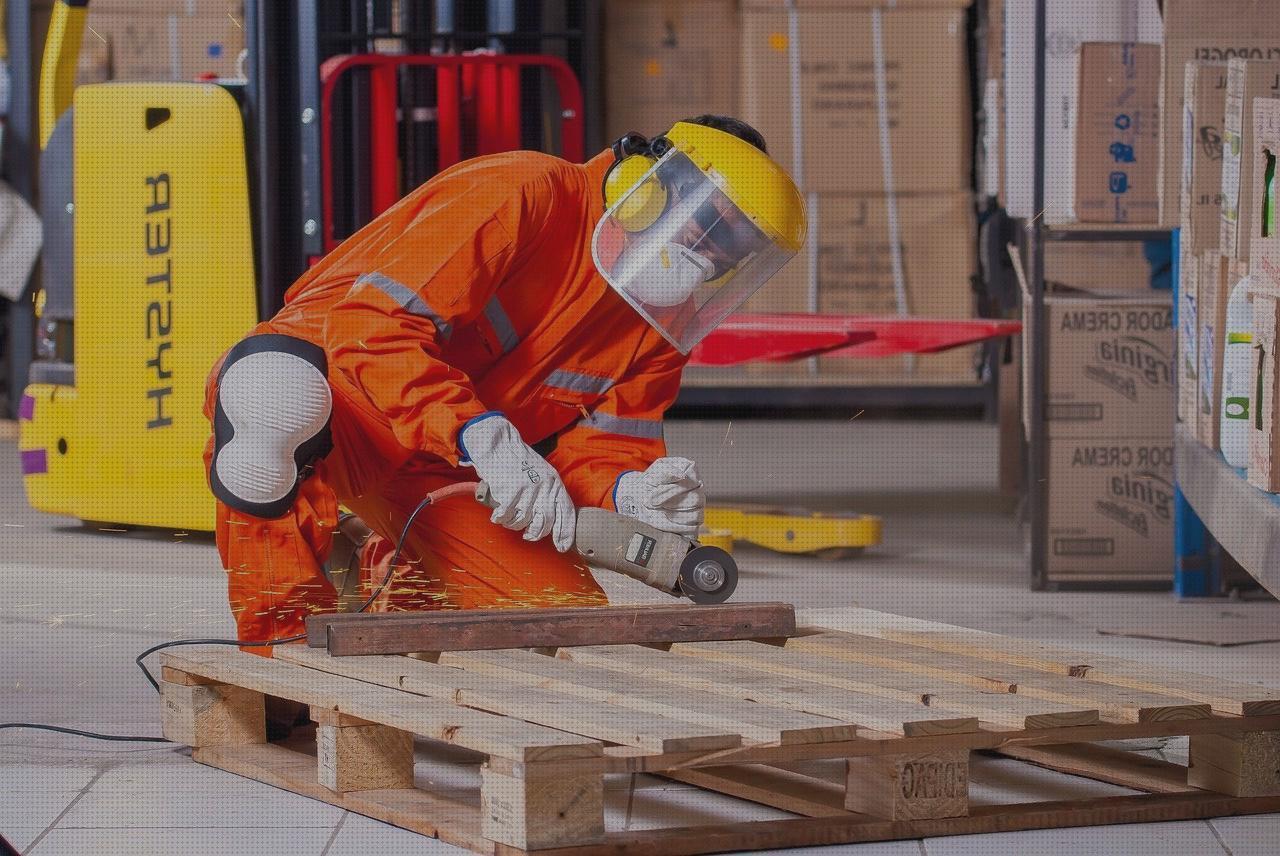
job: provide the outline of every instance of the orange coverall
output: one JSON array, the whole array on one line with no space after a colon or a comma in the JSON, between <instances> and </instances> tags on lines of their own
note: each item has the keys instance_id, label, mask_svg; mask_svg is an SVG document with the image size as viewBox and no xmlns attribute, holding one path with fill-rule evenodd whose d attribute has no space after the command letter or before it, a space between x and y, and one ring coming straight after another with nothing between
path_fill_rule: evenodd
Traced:
<instances>
[{"instance_id":1,"label":"orange coverall","mask_svg":"<svg viewBox=\"0 0 1280 856\"><path fill-rule=\"evenodd\" d=\"M581 166L531 151L481 157L448 169L421 186L325 257L289 288L282 311L252 332L290 334L324 348L333 395L332 450L304 482L289 513L268 521L218 505L216 540L228 578L229 599L241 640L269 640L301 633L306 614L336 610L336 594L322 571L341 501L385 540L376 552L384 564L412 509L432 489L476 477L473 469L460 467L457 434L466 421L488 410L502 411L530 445L555 439L548 460L560 474L575 505L612 508L612 487L622 471L642 470L665 453L661 419L676 396L685 359L615 293L593 267L592 234L603 212L602 179L614 157L607 151ZM575 554L558 554L548 538L533 543L489 521L490 510L462 497L428 507L416 518L394 583L377 605L394 610L601 604L606 598ZM213 414L219 364L210 376L205 415ZM383 576L365 567L366 591Z\"/></svg>"}]
</instances>

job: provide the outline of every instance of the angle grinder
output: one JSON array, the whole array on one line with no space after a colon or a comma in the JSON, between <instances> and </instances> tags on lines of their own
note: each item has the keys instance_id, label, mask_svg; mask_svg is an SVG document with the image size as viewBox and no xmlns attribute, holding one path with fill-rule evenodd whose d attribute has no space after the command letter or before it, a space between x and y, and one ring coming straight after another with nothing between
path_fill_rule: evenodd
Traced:
<instances>
[{"instance_id":1,"label":"angle grinder","mask_svg":"<svg viewBox=\"0 0 1280 856\"><path fill-rule=\"evenodd\" d=\"M739 570L732 556L721 548L703 545L677 534L663 531L639 521L601 508L583 508L578 510L574 549L590 564L622 574L677 597L686 597L698 604L714 604L728 601L736 588ZM479 482L475 489L475 500L488 507L495 505L486 482Z\"/></svg>"}]
</instances>

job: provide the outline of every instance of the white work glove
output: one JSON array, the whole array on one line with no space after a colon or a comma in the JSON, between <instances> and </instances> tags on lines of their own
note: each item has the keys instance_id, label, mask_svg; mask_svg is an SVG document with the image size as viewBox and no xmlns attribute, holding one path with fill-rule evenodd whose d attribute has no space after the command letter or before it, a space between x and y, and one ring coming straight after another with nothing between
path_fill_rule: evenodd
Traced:
<instances>
[{"instance_id":1,"label":"white work glove","mask_svg":"<svg viewBox=\"0 0 1280 856\"><path fill-rule=\"evenodd\" d=\"M694 462L680 457L666 457L656 460L645 472L629 471L620 476L615 489L614 502L618 512L661 530L691 537L696 535L704 519L705 496L702 483L698 477Z\"/></svg>"},{"instance_id":2,"label":"white work glove","mask_svg":"<svg viewBox=\"0 0 1280 856\"><path fill-rule=\"evenodd\" d=\"M487 483L496 506L491 517L492 522L512 530L524 532L524 541L536 541L550 534L557 551L566 552L573 546L576 524L576 510L559 475L544 458L524 442L516 428L502 415L494 415L469 423L460 434L460 444L467 457L463 463L475 468L481 479Z\"/></svg>"}]
</instances>

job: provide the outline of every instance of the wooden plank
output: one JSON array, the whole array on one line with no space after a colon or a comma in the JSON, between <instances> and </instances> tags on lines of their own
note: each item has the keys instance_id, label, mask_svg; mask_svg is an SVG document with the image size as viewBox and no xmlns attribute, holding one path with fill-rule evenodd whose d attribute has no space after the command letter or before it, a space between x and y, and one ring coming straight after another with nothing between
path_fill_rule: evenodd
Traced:
<instances>
[{"instance_id":1,"label":"wooden plank","mask_svg":"<svg viewBox=\"0 0 1280 856\"><path fill-rule=\"evenodd\" d=\"M477 806L419 789L364 791L341 793L329 790L318 782L317 763L315 757L275 744L264 744L255 746L221 746L196 749L192 757L198 762L321 801L479 853L494 854L496 845L482 836L480 811Z\"/></svg>"},{"instance_id":2,"label":"wooden plank","mask_svg":"<svg viewBox=\"0 0 1280 856\"><path fill-rule=\"evenodd\" d=\"M1095 653L1079 651L980 631L860 609L805 612L801 622L803 626L877 637L942 652L963 655L1106 684L1173 696L1211 705L1214 711L1239 715L1270 715L1280 713L1280 690L1261 687Z\"/></svg>"},{"instance_id":3,"label":"wooden plank","mask_svg":"<svg viewBox=\"0 0 1280 856\"><path fill-rule=\"evenodd\" d=\"M1152 793L1177 793L1195 790L1187 782L1187 767L1136 753L1090 743L1043 746L1007 746L995 751L1001 755L1060 772Z\"/></svg>"},{"instance_id":4,"label":"wooden plank","mask_svg":"<svg viewBox=\"0 0 1280 856\"><path fill-rule=\"evenodd\" d=\"M1099 721L1098 711L1092 707L1018 697L1005 691L976 692L966 686L940 679L937 675L923 676L888 668L833 660L827 657L754 642L724 642L720 643L684 643L672 646L672 653L725 663L734 663L774 676L784 676L927 706L932 709L970 716L1001 727L1019 729L1040 729L1094 724Z\"/></svg>"},{"instance_id":5,"label":"wooden plank","mask_svg":"<svg viewBox=\"0 0 1280 856\"><path fill-rule=\"evenodd\" d=\"M810 652L842 660L885 666L969 684L976 687L1013 692L1023 696L1094 707L1104 716L1128 722L1149 722L1207 718L1211 711L1209 705L1171 696L1054 675L1007 664L995 665L990 661L960 655L940 656L938 652L877 638L830 632L787 640L786 649Z\"/></svg>"},{"instance_id":6,"label":"wooden plank","mask_svg":"<svg viewBox=\"0 0 1280 856\"><path fill-rule=\"evenodd\" d=\"M531 687L526 683L513 683L407 657L383 656L330 657L325 651L298 646L281 646L275 657L316 670L519 719L589 737L638 747L653 752L709 751L740 746L741 736L675 719L625 709L552 690Z\"/></svg>"},{"instance_id":7,"label":"wooden plank","mask_svg":"<svg viewBox=\"0 0 1280 856\"><path fill-rule=\"evenodd\" d=\"M664 772L663 777L807 817L847 816L852 813L844 808L844 789L838 785L798 773L764 765L743 766L714 766Z\"/></svg>"},{"instance_id":8,"label":"wooden plank","mask_svg":"<svg viewBox=\"0 0 1280 856\"><path fill-rule=\"evenodd\" d=\"M596 646L561 649L560 656L571 661L655 681L686 687L706 693L763 703L851 722L860 727L886 733L913 736L977 731L977 718L950 715L909 701L900 702L803 681L785 680L776 675L728 664L702 662L696 659L636 646Z\"/></svg>"},{"instance_id":9,"label":"wooden plank","mask_svg":"<svg viewBox=\"0 0 1280 856\"><path fill-rule=\"evenodd\" d=\"M1234 734L1215 734L1193 735L1190 740L1188 782L1195 787L1241 797L1280 795L1280 732L1243 732Z\"/></svg>"},{"instance_id":10,"label":"wooden plank","mask_svg":"<svg viewBox=\"0 0 1280 856\"><path fill-rule=\"evenodd\" d=\"M630 607L590 607L560 610L523 609L491 610L447 610L400 615L357 614L334 620L334 616L310 616L307 621L309 643L316 647L321 634L327 634L327 647L334 656L400 654L421 651L476 650L628 643L660 643L790 636L795 632L794 607L779 603L716 604Z\"/></svg>"},{"instance_id":11,"label":"wooden plank","mask_svg":"<svg viewBox=\"0 0 1280 856\"><path fill-rule=\"evenodd\" d=\"M290 663L233 650L188 648L181 654L162 654L164 663L176 669L320 708L326 708L480 752L522 762L600 757L604 749L600 741L462 707L453 704L328 675Z\"/></svg>"},{"instance_id":12,"label":"wooden plank","mask_svg":"<svg viewBox=\"0 0 1280 856\"><path fill-rule=\"evenodd\" d=\"M845 805L849 810L891 820L908 820L962 816L968 813L969 755L968 750L953 750L939 753L897 755L848 759L848 775Z\"/></svg>"},{"instance_id":13,"label":"wooden plank","mask_svg":"<svg viewBox=\"0 0 1280 856\"><path fill-rule=\"evenodd\" d=\"M662 684L525 651L442 652L440 664L460 667L472 672L568 693L617 706L697 723L710 728L731 729L748 740L765 743L798 744L856 739L855 724L751 702L736 703L669 684Z\"/></svg>"}]
</instances>

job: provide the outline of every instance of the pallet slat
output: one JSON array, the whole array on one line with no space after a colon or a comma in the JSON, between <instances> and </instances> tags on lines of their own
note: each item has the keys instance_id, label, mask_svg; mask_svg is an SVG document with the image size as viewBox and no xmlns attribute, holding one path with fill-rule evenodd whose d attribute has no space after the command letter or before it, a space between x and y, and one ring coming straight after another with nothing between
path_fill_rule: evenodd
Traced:
<instances>
[{"instance_id":1,"label":"pallet slat","mask_svg":"<svg viewBox=\"0 0 1280 856\"><path fill-rule=\"evenodd\" d=\"M524 683L512 683L406 657L366 656L333 658L321 650L286 645L277 652L278 658L320 671L515 718L580 735L638 747L652 752L709 751L741 745L741 736L654 714L625 710L563 693L531 687Z\"/></svg>"},{"instance_id":2,"label":"pallet slat","mask_svg":"<svg viewBox=\"0 0 1280 856\"><path fill-rule=\"evenodd\" d=\"M672 645L672 652L722 663L736 663L775 676L787 676L895 699L911 701L932 708L970 716L1001 727L1019 729L1053 728L1095 724L1100 720L1097 709L1079 705L1072 706L1047 700L1020 698L1005 692L976 692L966 686L886 668L837 661L817 655L754 642L726 643L723 648L691 643Z\"/></svg>"},{"instance_id":3,"label":"pallet slat","mask_svg":"<svg viewBox=\"0 0 1280 856\"><path fill-rule=\"evenodd\" d=\"M1262 716L1280 713L1280 691L1096 653L1084 652L961 627L907 618L865 609L804 612L800 624L811 629L830 630L880 638L941 652L952 653L1115 686L1174 696L1209 705L1216 711L1229 714Z\"/></svg>"},{"instance_id":4,"label":"pallet slat","mask_svg":"<svg viewBox=\"0 0 1280 856\"><path fill-rule=\"evenodd\" d=\"M654 713L717 728L735 729L745 739L763 743L800 744L854 739L857 735L855 724L754 703L730 705L691 690L644 680L524 651L442 652L439 662L481 674L522 681L530 685L554 689L625 708Z\"/></svg>"},{"instance_id":5,"label":"pallet slat","mask_svg":"<svg viewBox=\"0 0 1280 856\"><path fill-rule=\"evenodd\" d=\"M695 659L635 646L597 646L561 649L560 656L574 662L732 698L759 702L808 713L850 721L863 728L907 736L973 732L978 726L976 717L955 715L906 702L897 702L812 683L779 680L776 676L731 665L702 663Z\"/></svg>"},{"instance_id":6,"label":"pallet slat","mask_svg":"<svg viewBox=\"0 0 1280 856\"><path fill-rule=\"evenodd\" d=\"M307 618L308 644L314 648L326 645L333 656L395 654L428 651L496 650L518 648L629 643L659 643L791 636L795 631L794 607L782 603L726 604L709 605L627 606L561 609L454 610L405 614L318 615Z\"/></svg>"},{"instance_id":7,"label":"pallet slat","mask_svg":"<svg viewBox=\"0 0 1280 856\"><path fill-rule=\"evenodd\" d=\"M162 654L164 664L174 669L306 704L316 708L328 708L376 723L519 762L600 757L604 748L600 741L470 709L328 675L301 666L238 651L191 648L182 654Z\"/></svg>"},{"instance_id":8,"label":"pallet slat","mask_svg":"<svg viewBox=\"0 0 1280 856\"><path fill-rule=\"evenodd\" d=\"M1212 713L1209 704L1129 688L1058 676L1007 664L1000 664L961 655L942 655L937 652L876 638L840 633L825 633L788 639L786 649L812 653L841 660L891 667L998 691L1015 692L1021 696L1095 707L1105 716L1122 721L1145 722L1206 718Z\"/></svg>"}]
</instances>

